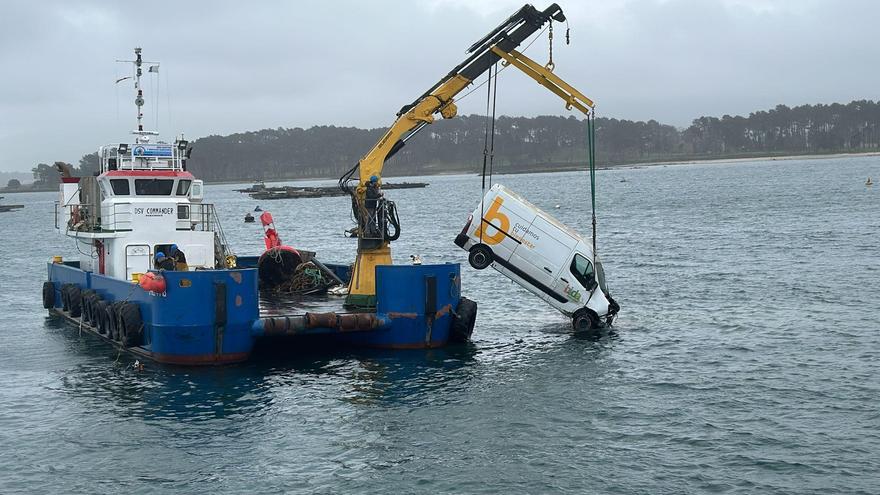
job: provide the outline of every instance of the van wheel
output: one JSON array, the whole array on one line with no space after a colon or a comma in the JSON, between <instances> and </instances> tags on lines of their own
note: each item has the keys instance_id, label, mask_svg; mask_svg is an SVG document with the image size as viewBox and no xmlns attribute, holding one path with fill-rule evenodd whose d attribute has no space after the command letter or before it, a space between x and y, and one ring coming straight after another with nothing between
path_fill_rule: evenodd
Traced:
<instances>
[{"instance_id":1,"label":"van wheel","mask_svg":"<svg viewBox=\"0 0 880 495\"><path fill-rule=\"evenodd\" d=\"M582 308L575 312L572 318L572 322L573 330L577 332L583 332L598 328L599 324L598 318L593 311L586 308Z\"/></svg>"},{"instance_id":2,"label":"van wheel","mask_svg":"<svg viewBox=\"0 0 880 495\"><path fill-rule=\"evenodd\" d=\"M484 269L490 266L493 261L492 249L483 244L478 244L470 249L469 260L470 265L474 268L480 270Z\"/></svg>"}]
</instances>

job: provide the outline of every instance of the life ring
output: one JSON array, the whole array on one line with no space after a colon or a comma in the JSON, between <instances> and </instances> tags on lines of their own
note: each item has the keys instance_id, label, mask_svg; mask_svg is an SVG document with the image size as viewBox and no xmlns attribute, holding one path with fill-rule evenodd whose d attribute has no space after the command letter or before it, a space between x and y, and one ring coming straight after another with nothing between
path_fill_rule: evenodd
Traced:
<instances>
[{"instance_id":1,"label":"life ring","mask_svg":"<svg viewBox=\"0 0 880 495\"><path fill-rule=\"evenodd\" d=\"M148 272L141 276L138 283L144 290L157 293L164 293L167 289L165 278L161 275L155 272Z\"/></svg>"}]
</instances>

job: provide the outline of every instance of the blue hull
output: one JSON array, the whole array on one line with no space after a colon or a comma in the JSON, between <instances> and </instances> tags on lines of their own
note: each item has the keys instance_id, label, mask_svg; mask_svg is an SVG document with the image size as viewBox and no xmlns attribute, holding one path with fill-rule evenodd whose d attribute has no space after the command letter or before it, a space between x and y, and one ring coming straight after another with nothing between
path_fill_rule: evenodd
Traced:
<instances>
[{"instance_id":1,"label":"blue hull","mask_svg":"<svg viewBox=\"0 0 880 495\"><path fill-rule=\"evenodd\" d=\"M431 348L443 346L449 342L454 315L460 299L460 268L458 264L377 267L377 306L374 313L303 313L261 318L257 269L247 267L253 259L242 257L238 269L162 273L166 280L166 291L161 294L146 291L136 284L81 270L77 263L48 264L48 279L54 287L54 301L51 310L98 334L97 330L62 310L61 288L71 283L82 290L91 289L106 302L128 301L137 305L143 325L141 342L124 350L163 363L185 365L213 365L240 362L249 359L257 341L267 337L293 339L306 336L325 340L328 345L385 348ZM344 280L348 277L347 266L333 264L332 269Z\"/></svg>"}]
</instances>

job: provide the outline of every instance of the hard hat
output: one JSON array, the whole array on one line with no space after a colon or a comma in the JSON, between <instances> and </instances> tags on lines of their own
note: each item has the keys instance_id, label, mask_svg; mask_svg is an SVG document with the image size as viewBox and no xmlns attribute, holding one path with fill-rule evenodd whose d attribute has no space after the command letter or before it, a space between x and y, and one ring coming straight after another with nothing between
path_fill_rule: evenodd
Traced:
<instances>
[{"instance_id":1,"label":"hard hat","mask_svg":"<svg viewBox=\"0 0 880 495\"><path fill-rule=\"evenodd\" d=\"M376 182L378 181L378 177L374 175L370 177L370 182Z\"/></svg>"},{"instance_id":2,"label":"hard hat","mask_svg":"<svg viewBox=\"0 0 880 495\"><path fill-rule=\"evenodd\" d=\"M158 261L165 258L166 257L164 253L160 251L155 253L155 260Z\"/></svg>"}]
</instances>

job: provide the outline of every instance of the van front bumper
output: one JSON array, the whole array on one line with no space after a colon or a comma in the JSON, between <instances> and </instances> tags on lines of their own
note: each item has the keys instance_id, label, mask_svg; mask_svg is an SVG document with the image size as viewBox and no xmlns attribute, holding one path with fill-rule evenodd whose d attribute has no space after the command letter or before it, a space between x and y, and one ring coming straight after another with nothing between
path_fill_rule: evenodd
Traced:
<instances>
[{"instance_id":1,"label":"van front bumper","mask_svg":"<svg viewBox=\"0 0 880 495\"><path fill-rule=\"evenodd\" d=\"M458 246L463 249L465 245L468 240L468 236L464 234L458 234L455 239L454 243Z\"/></svg>"}]
</instances>

